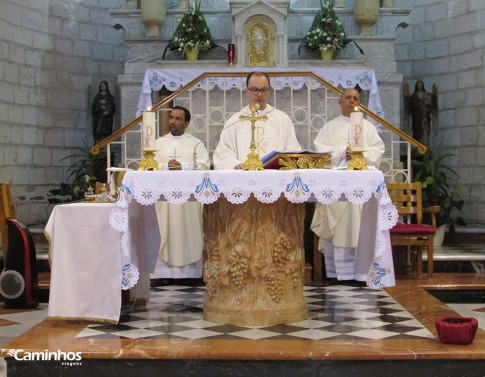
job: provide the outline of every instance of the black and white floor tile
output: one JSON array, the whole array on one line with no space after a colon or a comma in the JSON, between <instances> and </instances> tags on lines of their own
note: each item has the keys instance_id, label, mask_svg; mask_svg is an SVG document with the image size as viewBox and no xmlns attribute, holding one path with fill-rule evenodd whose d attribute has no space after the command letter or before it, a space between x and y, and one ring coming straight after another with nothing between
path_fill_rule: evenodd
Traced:
<instances>
[{"instance_id":1,"label":"black and white floor tile","mask_svg":"<svg viewBox=\"0 0 485 377\"><path fill-rule=\"evenodd\" d=\"M293 340L297 339L318 340L326 339L339 340L362 339L397 339L432 338L433 336L426 328L384 291L341 285L322 287L305 287L305 295L308 307L308 318L303 321L283 325L261 326L244 326L226 325L210 322L203 319L203 300L206 287L192 287L176 285L151 288L151 296L146 308L135 308L122 316L118 325L91 324L78 334L76 338L107 338L111 337L141 339L250 339Z\"/></svg>"}]
</instances>

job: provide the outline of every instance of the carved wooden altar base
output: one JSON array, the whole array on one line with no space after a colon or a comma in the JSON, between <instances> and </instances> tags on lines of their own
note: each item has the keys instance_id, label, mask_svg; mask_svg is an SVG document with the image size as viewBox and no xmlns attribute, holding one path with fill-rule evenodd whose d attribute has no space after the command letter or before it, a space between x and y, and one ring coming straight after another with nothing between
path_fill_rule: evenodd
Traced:
<instances>
[{"instance_id":1,"label":"carved wooden altar base","mask_svg":"<svg viewBox=\"0 0 485 377\"><path fill-rule=\"evenodd\" d=\"M304 261L303 235L304 231L304 204L293 204L282 198L271 204L262 203L253 197L242 204L235 205L222 198L213 204L204 206L204 228L206 237L204 251L204 278L207 288L207 292L204 305L204 318L213 322L240 325L270 325L297 322L307 318L306 302L303 295Z\"/></svg>"}]
</instances>

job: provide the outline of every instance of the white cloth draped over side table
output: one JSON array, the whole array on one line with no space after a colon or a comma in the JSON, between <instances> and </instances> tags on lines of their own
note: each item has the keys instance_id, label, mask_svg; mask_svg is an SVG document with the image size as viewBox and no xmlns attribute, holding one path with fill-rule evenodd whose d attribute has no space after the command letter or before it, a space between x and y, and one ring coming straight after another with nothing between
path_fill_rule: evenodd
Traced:
<instances>
[{"instance_id":1,"label":"white cloth draped over side table","mask_svg":"<svg viewBox=\"0 0 485 377\"><path fill-rule=\"evenodd\" d=\"M51 274L48 313L48 319L67 320L78 320L113 323L117 323L120 315L122 271L121 267L120 234L109 226L109 215L114 203L91 203L85 202L59 205L55 206L46 226L45 232L50 244Z\"/></svg>"},{"instance_id":2,"label":"white cloth draped over side table","mask_svg":"<svg viewBox=\"0 0 485 377\"><path fill-rule=\"evenodd\" d=\"M336 170L314 170L222 171L178 171L174 172L154 171L130 171L125 174L116 206L111 210L110 221L111 226L122 233L122 264L135 273L123 276L127 288L134 285L137 279L136 269L145 272L152 272L155 265L159 246L153 239L148 244L143 234L150 231L151 223L156 224L153 204L159 200L165 200L173 204L181 204L193 199L205 204L215 203L222 194L232 204L244 203L251 194L262 203L273 203L282 195L291 202L298 203L315 200L322 203L329 204L341 200L347 200L355 204L363 204L363 210L359 244L357 250L357 274L367 275L367 283L369 287L376 288L395 286L395 280L389 231L398 219L397 212L389 197L382 172L378 170L358 171Z\"/></svg>"}]
</instances>

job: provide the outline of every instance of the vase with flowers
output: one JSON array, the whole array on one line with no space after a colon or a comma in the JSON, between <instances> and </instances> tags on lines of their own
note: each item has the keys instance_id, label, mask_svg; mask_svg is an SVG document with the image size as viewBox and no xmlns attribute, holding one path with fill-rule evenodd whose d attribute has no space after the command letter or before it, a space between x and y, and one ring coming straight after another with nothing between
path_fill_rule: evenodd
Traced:
<instances>
[{"instance_id":1,"label":"vase with flowers","mask_svg":"<svg viewBox=\"0 0 485 377\"><path fill-rule=\"evenodd\" d=\"M196 60L199 52L208 50L217 46L214 43L209 29L200 7L200 0L195 0L195 2L189 4L187 11L182 18L164 51L163 56L163 60L168 49L172 51L178 51L183 53L188 60Z\"/></svg>"},{"instance_id":2,"label":"vase with flowers","mask_svg":"<svg viewBox=\"0 0 485 377\"><path fill-rule=\"evenodd\" d=\"M349 43L353 42L359 50L361 54L364 54L363 50L358 46L356 42L348 38L347 37L343 25L336 14L334 8L334 0L320 0L321 7L317 13L302 45L313 51L320 51L323 60L332 59L334 52L345 48Z\"/></svg>"}]
</instances>

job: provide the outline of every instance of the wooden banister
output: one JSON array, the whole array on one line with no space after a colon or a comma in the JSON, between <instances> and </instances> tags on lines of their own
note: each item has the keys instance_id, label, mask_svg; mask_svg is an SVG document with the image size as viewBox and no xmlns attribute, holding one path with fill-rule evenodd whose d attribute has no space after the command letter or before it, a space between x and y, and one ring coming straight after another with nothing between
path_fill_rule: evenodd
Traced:
<instances>
[{"instance_id":1,"label":"wooden banister","mask_svg":"<svg viewBox=\"0 0 485 377\"><path fill-rule=\"evenodd\" d=\"M200 75L184 86L166 97L153 106L150 111L155 112L185 91L195 85L203 79L213 77L243 77L247 76L248 72L207 72ZM420 154L424 154L428 148L422 144L391 124L387 121L371 111L366 106L360 105L363 112L417 148ZM91 148L91 152L95 155L99 154L101 149L105 147L111 142L142 121L142 116L140 115L124 126L114 132L109 136L98 143ZM271 77L309 76L320 83L327 88L340 95L342 91L321 77L312 72L291 71L285 72L265 72Z\"/></svg>"}]
</instances>

